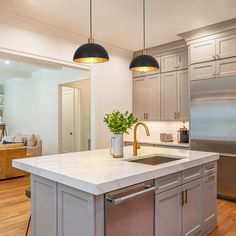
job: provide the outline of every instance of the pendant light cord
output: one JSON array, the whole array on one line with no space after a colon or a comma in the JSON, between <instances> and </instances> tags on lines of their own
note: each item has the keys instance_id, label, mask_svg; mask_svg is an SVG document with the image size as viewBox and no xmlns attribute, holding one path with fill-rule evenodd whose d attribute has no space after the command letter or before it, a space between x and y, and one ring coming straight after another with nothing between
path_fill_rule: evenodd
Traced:
<instances>
[{"instance_id":1,"label":"pendant light cord","mask_svg":"<svg viewBox=\"0 0 236 236\"><path fill-rule=\"evenodd\" d=\"M93 43L94 39L93 41L93 36L92 33L93 35L92 26L92 19L93 21L92 15L93 11L92 13L92 0L90 0L90 35L89 42L92 43Z\"/></svg>"},{"instance_id":2,"label":"pendant light cord","mask_svg":"<svg viewBox=\"0 0 236 236\"><path fill-rule=\"evenodd\" d=\"M145 21L146 23L145 14L145 0L143 0L143 54L146 54L146 40L145 42L146 38L146 34Z\"/></svg>"}]
</instances>

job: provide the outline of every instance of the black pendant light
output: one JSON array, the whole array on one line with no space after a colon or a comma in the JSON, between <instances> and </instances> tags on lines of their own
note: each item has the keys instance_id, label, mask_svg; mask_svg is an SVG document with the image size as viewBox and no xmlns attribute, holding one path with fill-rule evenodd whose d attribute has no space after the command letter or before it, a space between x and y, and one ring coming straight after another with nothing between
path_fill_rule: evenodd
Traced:
<instances>
[{"instance_id":1,"label":"black pendant light","mask_svg":"<svg viewBox=\"0 0 236 236\"><path fill-rule=\"evenodd\" d=\"M88 39L88 43L83 45L78 48L74 54L73 60L74 62L85 63L96 63L105 62L109 60L109 57L107 52L105 48L98 44L94 43L94 40L92 36L92 0L90 0L90 38Z\"/></svg>"},{"instance_id":2,"label":"black pendant light","mask_svg":"<svg viewBox=\"0 0 236 236\"><path fill-rule=\"evenodd\" d=\"M146 54L145 35L145 0L143 0L143 48L142 55L140 55L136 57L132 60L129 68L133 71L145 72L158 70L159 69L159 65L157 61L154 57L151 56Z\"/></svg>"}]
</instances>

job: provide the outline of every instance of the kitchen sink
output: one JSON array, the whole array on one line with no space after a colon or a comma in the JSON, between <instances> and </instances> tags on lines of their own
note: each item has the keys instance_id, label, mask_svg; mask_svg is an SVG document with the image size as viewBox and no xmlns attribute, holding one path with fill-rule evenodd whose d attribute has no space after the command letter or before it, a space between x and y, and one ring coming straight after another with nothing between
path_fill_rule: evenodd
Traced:
<instances>
[{"instance_id":1,"label":"kitchen sink","mask_svg":"<svg viewBox=\"0 0 236 236\"><path fill-rule=\"evenodd\" d=\"M154 165L158 165L169 162L179 160L178 158L174 158L161 156L150 156L152 157L139 158L141 159L128 160L131 162L139 163L143 164Z\"/></svg>"}]
</instances>

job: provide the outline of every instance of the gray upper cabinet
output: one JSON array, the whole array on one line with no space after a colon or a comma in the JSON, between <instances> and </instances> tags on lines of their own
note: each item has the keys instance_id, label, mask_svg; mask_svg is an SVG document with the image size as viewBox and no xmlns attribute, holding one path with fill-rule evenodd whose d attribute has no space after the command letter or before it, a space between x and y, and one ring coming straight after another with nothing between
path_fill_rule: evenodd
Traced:
<instances>
[{"instance_id":1,"label":"gray upper cabinet","mask_svg":"<svg viewBox=\"0 0 236 236\"><path fill-rule=\"evenodd\" d=\"M213 39L202 41L203 39L199 42L192 43L189 47L189 54L190 64L192 64L216 60L227 58L234 57L236 56L236 34L231 34L233 35L229 35L220 37Z\"/></svg>"},{"instance_id":2,"label":"gray upper cabinet","mask_svg":"<svg viewBox=\"0 0 236 236\"><path fill-rule=\"evenodd\" d=\"M147 110L146 119L149 120L160 120L160 113L161 107L160 96L161 98L160 91L160 76L156 76L151 76L147 78Z\"/></svg>"},{"instance_id":3,"label":"gray upper cabinet","mask_svg":"<svg viewBox=\"0 0 236 236\"><path fill-rule=\"evenodd\" d=\"M144 120L145 118L146 109L147 105L147 86L146 79L145 77L141 77L139 78L135 78L133 82L133 110L134 114L138 117L139 120Z\"/></svg>"},{"instance_id":4,"label":"gray upper cabinet","mask_svg":"<svg viewBox=\"0 0 236 236\"><path fill-rule=\"evenodd\" d=\"M188 120L189 110L189 89L188 74L188 70L182 70L175 72L163 73L161 76L161 120Z\"/></svg>"},{"instance_id":5,"label":"gray upper cabinet","mask_svg":"<svg viewBox=\"0 0 236 236\"><path fill-rule=\"evenodd\" d=\"M189 46L190 54L189 52L190 58L190 64L198 63L208 61L214 60L215 58L216 50L215 43L215 39L211 39L213 40L209 40L192 44Z\"/></svg>"},{"instance_id":6,"label":"gray upper cabinet","mask_svg":"<svg viewBox=\"0 0 236 236\"><path fill-rule=\"evenodd\" d=\"M166 55L162 56L161 59L161 72L168 72L177 70L182 69L184 69L188 67L188 55L187 51L180 51L182 52L173 53Z\"/></svg>"},{"instance_id":7,"label":"gray upper cabinet","mask_svg":"<svg viewBox=\"0 0 236 236\"><path fill-rule=\"evenodd\" d=\"M189 85L188 74L188 70L180 70L182 71L178 71L178 86L179 94L178 98L179 98L178 108L179 116L178 118L181 120L188 120L189 114L189 103L190 99L189 92Z\"/></svg>"},{"instance_id":8,"label":"gray upper cabinet","mask_svg":"<svg viewBox=\"0 0 236 236\"><path fill-rule=\"evenodd\" d=\"M236 57L232 57L234 58L229 58L221 60L217 60L216 63L216 76L218 77L231 76L236 75Z\"/></svg>"},{"instance_id":9,"label":"gray upper cabinet","mask_svg":"<svg viewBox=\"0 0 236 236\"><path fill-rule=\"evenodd\" d=\"M176 54L177 58L177 68L180 69L184 69L188 68L188 52L186 51L181 51L183 52L179 52Z\"/></svg>"},{"instance_id":10,"label":"gray upper cabinet","mask_svg":"<svg viewBox=\"0 0 236 236\"><path fill-rule=\"evenodd\" d=\"M133 92L133 110L134 114L138 117L139 120L149 120L151 121L160 120L160 76L157 74L158 75L154 75L137 78L134 79Z\"/></svg>"},{"instance_id":11,"label":"gray upper cabinet","mask_svg":"<svg viewBox=\"0 0 236 236\"><path fill-rule=\"evenodd\" d=\"M197 80L206 79L215 78L216 74L216 66L214 61L210 61L212 62L207 62L195 64L190 66L190 79L193 80Z\"/></svg>"},{"instance_id":12,"label":"gray upper cabinet","mask_svg":"<svg viewBox=\"0 0 236 236\"><path fill-rule=\"evenodd\" d=\"M176 113L178 109L178 98L177 100L178 94L178 89L177 87L178 83L177 76L177 72L171 72L167 73L163 73L161 76L161 100L162 104L161 105L161 119L164 120L174 120L177 118Z\"/></svg>"},{"instance_id":13,"label":"gray upper cabinet","mask_svg":"<svg viewBox=\"0 0 236 236\"><path fill-rule=\"evenodd\" d=\"M201 235L202 227L202 178L201 178L194 181L187 183L183 185L184 200L183 211L183 233L182 235L186 236L190 236Z\"/></svg>"},{"instance_id":14,"label":"gray upper cabinet","mask_svg":"<svg viewBox=\"0 0 236 236\"><path fill-rule=\"evenodd\" d=\"M223 37L221 37L216 39L216 55L217 59L227 58L228 57L232 57L236 56L236 34L235 34Z\"/></svg>"},{"instance_id":15,"label":"gray upper cabinet","mask_svg":"<svg viewBox=\"0 0 236 236\"><path fill-rule=\"evenodd\" d=\"M173 71L177 69L176 66L177 66L176 59L176 53L171 53L173 54L169 54L161 57L161 72L164 72Z\"/></svg>"},{"instance_id":16,"label":"gray upper cabinet","mask_svg":"<svg viewBox=\"0 0 236 236\"><path fill-rule=\"evenodd\" d=\"M190 79L193 80L209 79L219 77L232 76L236 75L236 57L231 57L233 58L228 58L219 60L201 63L191 65L190 68Z\"/></svg>"}]
</instances>

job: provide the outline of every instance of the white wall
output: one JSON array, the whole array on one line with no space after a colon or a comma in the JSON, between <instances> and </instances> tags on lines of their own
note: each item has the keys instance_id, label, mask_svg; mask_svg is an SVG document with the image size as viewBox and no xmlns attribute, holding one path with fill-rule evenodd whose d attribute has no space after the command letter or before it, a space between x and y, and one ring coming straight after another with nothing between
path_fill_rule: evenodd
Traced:
<instances>
[{"instance_id":1,"label":"white wall","mask_svg":"<svg viewBox=\"0 0 236 236\"><path fill-rule=\"evenodd\" d=\"M66 69L62 71L55 71L43 69L39 71L34 72L31 79L17 78L9 79L6 84L6 96L5 119L9 133L38 134L42 140L43 144L43 154L51 154L58 153L58 91L58 85L65 82L77 79L88 77L88 73L81 71L72 74Z\"/></svg>"},{"instance_id":2,"label":"white wall","mask_svg":"<svg viewBox=\"0 0 236 236\"><path fill-rule=\"evenodd\" d=\"M132 52L109 45L104 45L107 49L110 56L110 61L107 63L92 66L91 77L92 106L91 111L92 121L91 125L92 129L92 146L97 148L108 147L110 140L109 134L107 129L104 125L102 120L105 113L110 112L115 109L124 110L132 110L132 75L128 68L132 56ZM33 27L30 22L24 22L21 24L19 18L17 22L18 27L14 26L16 22L13 22L12 18L6 19L1 16L0 19L0 51L4 49L18 51L68 62L72 62L72 57L74 52L80 44L86 42L85 39L82 43L81 38L73 36L68 32L56 32L55 28L43 30L42 24L40 27ZM9 24L5 22L11 22ZM64 35L61 38L60 35ZM66 38L67 35L68 41Z\"/></svg>"},{"instance_id":3,"label":"white wall","mask_svg":"<svg viewBox=\"0 0 236 236\"><path fill-rule=\"evenodd\" d=\"M132 111L132 75L129 69L129 64L131 59L131 55L123 52L123 51L118 49L116 50L110 51L110 56L111 58L109 62L105 64L95 65L93 69L97 71L98 77L96 77L97 87L97 130L98 134L97 143L97 147L102 148L106 148L110 146L110 139L111 135L103 121L103 118L106 113L110 113L114 110L127 111Z\"/></svg>"}]
</instances>

